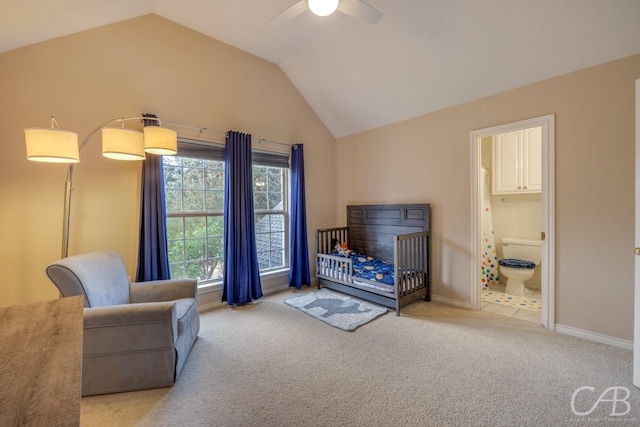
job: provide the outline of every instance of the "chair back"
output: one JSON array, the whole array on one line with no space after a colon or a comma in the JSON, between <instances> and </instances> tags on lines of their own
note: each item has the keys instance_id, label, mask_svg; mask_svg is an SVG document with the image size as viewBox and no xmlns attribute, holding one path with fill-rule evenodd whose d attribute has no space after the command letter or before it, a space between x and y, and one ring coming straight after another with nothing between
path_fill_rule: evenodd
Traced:
<instances>
[{"instance_id":1,"label":"chair back","mask_svg":"<svg viewBox=\"0 0 640 427\"><path fill-rule=\"evenodd\" d=\"M129 303L129 281L123 259L117 251L106 250L71 256L58 261L48 266L46 270L47 275L64 297L80 295L84 296L84 306L88 308L125 304Z\"/></svg>"}]
</instances>

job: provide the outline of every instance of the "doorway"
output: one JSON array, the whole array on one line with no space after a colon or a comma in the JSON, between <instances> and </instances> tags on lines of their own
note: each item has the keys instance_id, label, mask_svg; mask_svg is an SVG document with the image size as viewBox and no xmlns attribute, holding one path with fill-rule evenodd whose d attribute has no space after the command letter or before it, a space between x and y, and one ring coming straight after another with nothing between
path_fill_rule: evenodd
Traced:
<instances>
[{"instance_id":1,"label":"doorway","mask_svg":"<svg viewBox=\"0 0 640 427\"><path fill-rule=\"evenodd\" d=\"M541 316L541 324L548 329L553 330L555 323L555 280L555 248L554 215L555 208L554 183L554 147L555 141L554 114L477 130L471 132L471 181L472 237L471 287L470 292L472 309L480 311L482 303L482 273L483 269L482 258L483 251L482 242L482 196L484 183L482 165L482 141L487 138L506 133L522 131L533 128L540 128L541 154L541 186L540 195L541 215L540 220L541 228L540 233L541 245L540 282L542 299Z\"/></svg>"}]
</instances>

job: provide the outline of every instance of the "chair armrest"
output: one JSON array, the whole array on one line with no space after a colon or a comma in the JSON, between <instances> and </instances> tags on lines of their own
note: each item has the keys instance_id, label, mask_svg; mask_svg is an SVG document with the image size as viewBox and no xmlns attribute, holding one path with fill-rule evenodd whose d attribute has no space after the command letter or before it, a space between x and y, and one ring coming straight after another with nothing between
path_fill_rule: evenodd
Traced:
<instances>
[{"instance_id":1,"label":"chair armrest","mask_svg":"<svg viewBox=\"0 0 640 427\"><path fill-rule=\"evenodd\" d=\"M194 279L173 279L169 280L164 280L130 283L130 301L133 303L138 303L164 301L170 301L183 298L196 298L197 292L197 281Z\"/></svg>"},{"instance_id":2,"label":"chair armrest","mask_svg":"<svg viewBox=\"0 0 640 427\"><path fill-rule=\"evenodd\" d=\"M178 336L176 307L174 302L158 302L156 303L128 304L84 309L84 356L137 351L151 349L172 348Z\"/></svg>"}]
</instances>

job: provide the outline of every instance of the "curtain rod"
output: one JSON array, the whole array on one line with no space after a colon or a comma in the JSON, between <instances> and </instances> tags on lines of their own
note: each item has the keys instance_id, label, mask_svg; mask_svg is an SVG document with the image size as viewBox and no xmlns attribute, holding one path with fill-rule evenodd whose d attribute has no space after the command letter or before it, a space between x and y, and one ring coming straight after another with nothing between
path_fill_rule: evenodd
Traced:
<instances>
[{"instance_id":1,"label":"curtain rod","mask_svg":"<svg viewBox=\"0 0 640 427\"><path fill-rule=\"evenodd\" d=\"M225 135L228 133L212 129L196 127L197 126L186 125L178 123L162 120L162 123L181 127L188 128L202 132L209 132L227 136ZM252 139L254 139L259 143L266 142L284 146L291 147L298 144L292 144L261 138L255 138L252 134Z\"/></svg>"}]
</instances>

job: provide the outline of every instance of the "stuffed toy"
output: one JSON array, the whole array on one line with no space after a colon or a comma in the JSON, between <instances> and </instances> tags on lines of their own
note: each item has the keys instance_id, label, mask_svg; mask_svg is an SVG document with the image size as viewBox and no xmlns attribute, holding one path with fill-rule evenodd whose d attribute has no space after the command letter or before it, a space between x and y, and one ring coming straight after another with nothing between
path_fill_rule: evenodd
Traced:
<instances>
[{"instance_id":1,"label":"stuffed toy","mask_svg":"<svg viewBox=\"0 0 640 427\"><path fill-rule=\"evenodd\" d=\"M350 250L346 242L343 242L341 245L337 239L332 239L332 243L334 251L340 255L348 258L350 255L354 253L354 251Z\"/></svg>"}]
</instances>

